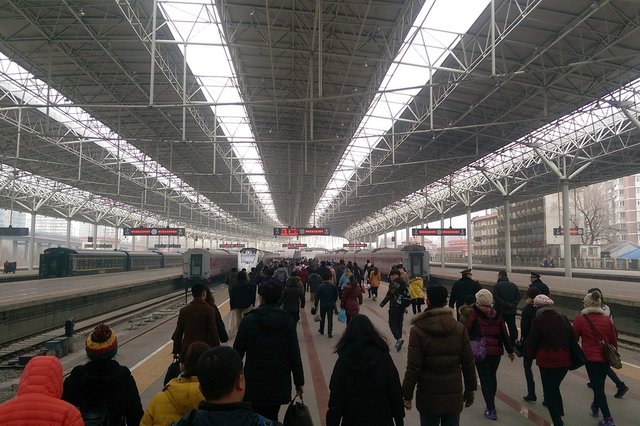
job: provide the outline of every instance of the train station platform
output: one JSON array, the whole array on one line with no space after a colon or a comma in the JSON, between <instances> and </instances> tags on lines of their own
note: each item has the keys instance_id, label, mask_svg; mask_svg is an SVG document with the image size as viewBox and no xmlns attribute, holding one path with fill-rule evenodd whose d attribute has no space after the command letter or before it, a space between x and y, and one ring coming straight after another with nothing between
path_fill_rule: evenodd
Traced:
<instances>
[{"instance_id":1,"label":"train station platform","mask_svg":"<svg viewBox=\"0 0 640 426\"><path fill-rule=\"evenodd\" d=\"M516 358L513 363L504 355L498 371L498 391L496 400L498 421L494 422L483 417L485 406L479 387L473 405L462 412L460 424L551 425L548 411L542 404L542 389L538 371L534 369L539 400L534 403L528 403L521 398L527 393L521 358ZM332 339L317 333L318 324L314 322L308 304L301 316L297 329L305 373L304 402L310 409L315 425L324 425L329 396L328 385L337 356L333 351L345 328L345 324L334 321L334 335ZM172 360L170 338L175 324L170 322L144 337L145 342L131 347L124 345L119 350L119 361L132 368L145 407L154 395L162 389L162 381L167 367ZM612 398L616 390L611 382L607 381L607 398L617 425L625 426L638 424L635 408L640 400L640 352L621 349L624 366L617 372L630 389L623 399ZM593 395L587 384L588 380L585 368L568 373L561 387L565 406L565 425L596 425L600 419L591 417L589 408ZM377 303L367 297L366 293L360 313L368 316L389 342L393 341L387 322L387 307L381 309L378 303L387 289L383 286ZM391 346L391 355L399 372L401 380L405 373L407 352L406 345L399 353ZM216 292L216 299L223 315L228 323L229 306L226 298L227 292L222 285ZM406 412L405 425L419 425L419 416L415 409ZM410 309L404 320L404 335L407 340L413 314ZM282 421L286 405L280 411L280 421ZM366 393L353 398L367 398ZM232 345L233 335L227 344ZM150 355L142 356L145 352Z\"/></svg>"}]
</instances>

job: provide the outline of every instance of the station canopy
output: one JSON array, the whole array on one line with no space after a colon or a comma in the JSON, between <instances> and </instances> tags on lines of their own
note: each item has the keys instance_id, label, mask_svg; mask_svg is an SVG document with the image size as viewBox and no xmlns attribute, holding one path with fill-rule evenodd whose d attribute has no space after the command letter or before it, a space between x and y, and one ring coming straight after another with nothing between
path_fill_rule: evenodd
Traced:
<instances>
[{"instance_id":1,"label":"station canopy","mask_svg":"<svg viewBox=\"0 0 640 426\"><path fill-rule=\"evenodd\" d=\"M488 207L556 192L562 180L574 187L640 172L640 54L640 2L633 0L593 1L475 0L293 1L115 0L0 0L0 207L121 227L152 226L186 227L190 235L244 235L258 238L272 236L273 227L327 227L334 234L353 238Z\"/></svg>"}]
</instances>

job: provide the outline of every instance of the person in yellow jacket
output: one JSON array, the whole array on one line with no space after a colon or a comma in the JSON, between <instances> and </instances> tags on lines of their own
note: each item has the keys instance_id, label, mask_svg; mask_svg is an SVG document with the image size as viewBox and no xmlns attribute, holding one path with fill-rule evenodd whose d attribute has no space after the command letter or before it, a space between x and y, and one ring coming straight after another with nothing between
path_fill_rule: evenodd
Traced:
<instances>
[{"instance_id":1,"label":"person in yellow jacket","mask_svg":"<svg viewBox=\"0 0 640 426\"><path fill-rule=\"evenodd\" d=\"M181 419L183 415L198 407L199 403L204 399L199 387L199 383L196 373L197 364L200 356L211 347L203 342L197 341L188 346L180 365L182 372L178 377L169 381L160 392L155 395L149 404L140 423L140 426L169 425Z\"/></svg>"},{"instance_id":2,"label":"person in yellow jacket","mask_svg":"<svg viewBox=\"0 0 640 426\"><path fill-rule=\"evenodd\" d=\"M382 276L377 267L373 267L369 274L369 282L373 300L376 301L378 293L378 289L381 282Z\"/></svg>"},{"instance_id":3,"label":"person in yellow jacket","mask_svg":"<svg viewBox=\"0 0 640 426\"><path fill-rule=\"evenodd\" d=\"M408 286L409 294L411 298L412 311L414 315L421 312L421 307L424 303L424 283L422 277L418 276L413 276L409 281Z\"/></svg>"}]
</instances>

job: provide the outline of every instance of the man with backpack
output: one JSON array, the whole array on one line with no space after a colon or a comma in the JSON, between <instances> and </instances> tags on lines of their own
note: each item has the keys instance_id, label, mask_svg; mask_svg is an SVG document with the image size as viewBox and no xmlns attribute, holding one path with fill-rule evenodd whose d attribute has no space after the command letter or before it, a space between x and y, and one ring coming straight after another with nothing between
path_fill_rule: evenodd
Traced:
<instances>
[{"instance_id":1,"label":"man with backpack","mask_svg":"<svg viewBox=\"0 0 640 426\"><path fill-rule=\"evenodd\" d=\"M407 285L401 278L401 274L399 270L394 268L389 273L389 288L385 297L380 304L382 308L389 302L388 320L390 329L396 341L395 346L396 350L400 351L404 342L402 337L403 319L406 308L411 304L411 300Z\"/></svg>"}]
</instances>

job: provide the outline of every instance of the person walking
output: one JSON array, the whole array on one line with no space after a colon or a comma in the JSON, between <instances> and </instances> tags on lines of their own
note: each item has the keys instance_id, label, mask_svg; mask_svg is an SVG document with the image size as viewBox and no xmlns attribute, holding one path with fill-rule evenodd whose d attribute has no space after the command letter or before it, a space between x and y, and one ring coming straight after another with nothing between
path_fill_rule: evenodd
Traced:
<instances>
[{"instance_id":1,"label":"person walking","mask_svg":"<svg viewBox=\"0 0 640 426\"><path fill-rule=\"evenodd\" d=\"M576 338L581 340L582 349L586 359L585 365L594 395L591 407L591 413L593 417L597 417L601 411L603 418L597 425L602 426L615 426L615 422L611 414L604 389L604 385L610 365L605 355L602 343L603 341L617 348L617 332L610 317L602 310L602 294L597 290L587 294L583 300L584 308L574 321L573 328Z\"/></svg>"},{"instance_id":2,"label":"person walking","mask_svg":"<svg viewBox=\"0 0 640 426\"><path fill-rule=\"evenodd\" d=\"M575 336L567 318L559 314L553 307L554 301L544 294L539 294L534 299L533 304L537 309L527 340L526 352L529 359L535 359L540 371L545 402L554 426L564 426L564 409L560 386L571 365L570 342Z\"/></svg>"},{"instance_id":3,"label":"person walking","mask_svg":"<svg viewBox=\"0 0 640 426\"><path fill-rule=\"evenodd\" d=\"M478 281L474 280L472 277L472 269L466 269L461 271L462 277L453 284L449 301L449 307L454 308L458 314L460 308L465 302L468 295L474 295L482 289Z\"/></svg>"},{"instance_id":4,"label":"person walking","mask_svg":"<svg viewBox=\"0 0 640 426\"><path fill-rule=\"evenodd\" d=\"M108 418L111 424L116 425L123 424L138 425L143 417L142 405L136 383L129 369L113 359L117 353L118 345L117 336L111 328L104 324L99 324L86 339L85 350L90 362L83 365L76 366L65 380L62 399L80 408L84 418Z\"/></svg>"},{"instance_id":5,"label":"person walking","mask_svg":"<svg viewBox=\"0 0 640 426\"><path fill-rule=\"evenodd\" d=\"M178 358L182 351L195 341L202 341L212 347L220 345L216 322L216 314L213 308L206 303L206 291L203 285L199 284L194 284L191 289L193 300L187 305L180 309L177 322L176 327L172 336L173 343L173 347L172 351L174 358Z\"/></svg>"},{"instance_id":6,"label":"person walking","mask_svg":"<svg viewBox=\"0 0 640 426\"><path fill-rule=\"evenodd\" d=\"M317 291L319 287L322 283L322 278L317 269L313 269L309 276L308 282L309 292L310 293L309 300L310 304L315 304L316 297L317 295Z\"/></svg>"},{"instance_id":7,"label":"person walking","mask_svg":"<svg viewBox=\"0 0 640 426\"><path fill-rule=\"evenodd\" d=\"M409 294L411 298L412 311L414 315L421 312L424 301L424 282L421 276L413 276L408 283Z\"/></svg>"},{"instance_id":8,"label":"person walking","mask_svg":"<svg viewBox=\"0 0 640 426\"><path fill-rule=\"evenodd\" d=\"M538 288L540 292L540 294L547 295L545 296L550 297L550 290L548 286L541 280L541 275L535 272L530 272L530 286L532 286Z\"/></svg>"},{"instance_id":9,"label":"person walking","mask_svg":"<svg viewBox=\"0 0 640 426\"><path fill-rule=\"evenodd\" d=\"M336 305L339 295L338 287L332 282L332 275L330 271L325 271L323 277L322 275L323 281L319 287L316 296L314 306L317 310L319 304L320 310L320 322L318 332L320 335L324 335L324 331L325 319L327 322L327 330L328 338L332 338L333 326L333 316L337 309Z\"/></svg>"},{"instance_id":10,"label":"person walking","mask_svg":"<svg viewBox=\"0 0 640 426\"><path fill-rule=\"evenodd\" d=\"M299 277L293 275L287 282L281 297L279 304L285 311L289 313L296 323L298 322L300 317L299 313L301 308L304 309L305 304L304 289L303 285Z\"/></svg>"},{"instance_id":11,"label":"person walking","mask_svg":"<svg viewBox=\"0 0 640 426\"><path fill-rule=\"evenodd\" d=\"M396 340L395 347L399 353L403 345L404 341L402 337L403 319L406 307L402 303L403 296L409 298L408 289L405 282L401 280L401 275L399 269L392 269L389 273L389 288L386 295L380 304L380 307L384 307L389 302L388 319L389 326L393 336Z\"/></svg>"},{"instance_id":12,"label":"person walking","mask_svg":"<svg viewBox=\"0 0 640 426\"><path fill-rule=\"evenodd\" d=\"M514 346L518 336L518 330L516 324L516 316L519 302L521 298L520 291L516 284L510 281L505 270L498 271L497 283L494 285L493 292L495 303L495 307L497 311L503 318L507 326L512 346Z\"/></svg>"},{"instance_id":13,"label":"person walking","mask_svg":"<svg viewBox=\"0 0 640 426\"><path fill-rule=\"evenodd\" d=\"M526 350L527 346L527 340L531 329L532 323L535 318L537 310L534 304L535 297L541 293L537 287L529 287L527 291L527 297L525 306L522 311L521 316L521 323L520 327L521 331L521 339L523 351L523 365L525 377L527 384L527 394L522 398L526 401L531 402L535 402L537 399L535 387L535 383L532 369L533 359L531 358Z\"/></svg>"},{"instance_id":14,"label":"person walking","mask_svg":"<svg viewBox=\"0 0 640 426\"><path fill-rule=\"evenodd\" d=\"M63 370L60 360L54 356L35 356L27 364L20 377L16 396L0 405L0 417L2 426L24 426L37 425L60 426L85 426L80 411L73 405L61 399L63 391Z\"/></svg>"},{"instance_id":15,"label":"person walking","mask_svg":"<svg viewBox=\"0 0 640 426\"><path fill-rule=\"evenodd\" d=\"M378 268L374 266L374 267L370 268L369 279L371 294L373 301L377 300L378 293L378 289L381 283L382 276Z\"/></svg>"},{"instance_id":16,"label":"person walking","mask_svg":"<svg viewBox=\"0 0 640 426\"><path fill-rule=\"evenodd\" d=\"M255 305L256 293L256 287L252 285L247 276L246 272L240 271L237 275L237 281L235 285L229 289L230 297L229 302L231 313L231 315L236 315L232 321L235 330L246 313Z\"/></svg>"},{"instance_id":17,"label":"person walking","mask_svg":"<svg viewBox=\"0 0 640 426\"><path fill-rule=\"evenodd\" d=\"M348 324L346 330L336 346L338 357L332 373L329 385L330 394L326 419L326 426L377 425L400 426L404 424L404 412L399 374L390 355L387 343L365 315L355 315Z\"/></svg>"},{"instance_id":18,"label":"person walking","mask_svg":"<svg viewBox=\"0 0 640 426\"><path fill-rule=\"evenodd\" d=\"M432 286L427 289L427 309L413 318L409 338L406 370L402 386L405 408L411 410L413 405L412 401L416 387L415 406L419 413L421 426L458 426L463 405L468 408L474 402L474 392L477 388L474 360L467 331L464 325L454 319L451 308L447 307L447 289L442 286Z\"/></svg>"},{"instance_id":19,"label":"person walking","mask_svg":"<svg viewBox=\"0 0 640 426\"><path fill-rule=\"evenodd\" d=\"M346 311L346 321L348 325L352 318L359 314L359 308L363 301L363 292L354 274L352 275L349 282L344 286L340 294L340 301L341 299L340 307Z\"/></svg>"},{"instance_id":20,"label":"person walking","mask_svg":"<svg viewBox=\"0 0 640 426\"><path fill-rule=\"evenodd\" d=\"M484 416L491 420L497 420L497 414L495 404L495 397L497 390L497 371L505 348L511 361L515 358L509 337L503 319L493 306L494 302L492 293L488 290L482 289L476 293L476 304L469 314L466 324L466 328L471 338L476 340L484 339L486 344L486 356L482 359L475 360L482 391L486 406Z\"/></svg>"},{"instance_id":21,"label":"person walking","mask_svg":"<svg viewBox=\"0 0 640 426\"><path fill-rule=\"evenodd\" d=\"M254 411L273 421L277 421L280 405L290 403L292 375L296 394L302 398L304 381L304 374L295 323L291 316L277 305L281 297L279 283L274 279L262 285L259 290L260 306L247 314L241 321L233 347L245 361L244 375L246 384L245 400L252 403Z\"/></svg>"}]
</instances>

